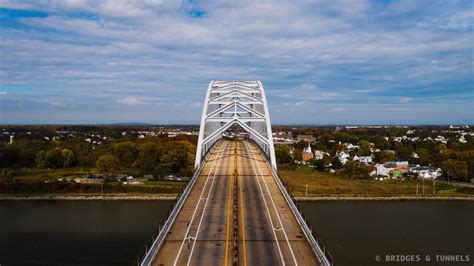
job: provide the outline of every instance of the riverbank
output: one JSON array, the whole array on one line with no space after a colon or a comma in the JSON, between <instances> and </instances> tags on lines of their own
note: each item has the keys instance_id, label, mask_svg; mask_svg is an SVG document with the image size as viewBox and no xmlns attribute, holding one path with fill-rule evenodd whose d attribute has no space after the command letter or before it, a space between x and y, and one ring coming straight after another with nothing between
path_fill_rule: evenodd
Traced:
<instances>
[{"instance_id":1,"label":"riverbank","mask_svg":"<svg viewBox=\"0 0 474 266\"><path fill-rule=\"evenodd\" d=\"M112 200L110 201L119 200L142 200L165 201L175 200L178 194L103 194L105 195L97 194L45 194L43 195L0 195L0 200L87 200ZM409 196L373 197L361 196L297 196L294 198L298 201L306 202L313 201L417 201L422 200L433 201L437 200L442 201L474 201L474 197L456 197L438 196L439 197L428 196L423 197Z\"/></svg>"},{"instance_id":2,"label":"riverbank","mask_svg":"<svg viewBox=\"0 0 474 266\"><path fill-rule=\"evenodd\" d=\"M304 197L307 195L314 197L360 198L360 197L375 198L416 198L439 197L444 199L455 198L474 197L474 188L467 183L462 185L459 183L448 183L441 180L405 179L393 179L381 181L370 179L355 179L345 178L339 175L316 171L308 167L298 166L294 169L286 169L283 167L279 170L279 174L285 184L294 197Z\"/></svg>"},{"instance_id":3,"label":"riverbank","mask_svg":"<svg viewBox=\"0 0 474 266\"><path fill-rule=\"evenodd\" d=\"M343 196L339 197L335 196L335 197L307 196L308 197L297 196L299 197L295 197L295 200L303 202L320 201L418 201L422 200L431 201L474 201L474 197L434 197L430 196L422 197L405 196L387 197L347 197Z\"/></svg>"},{"instance_id":4,"label":"riverbank","mask_svg":"<svg viewBox=\"0 0 474 266\"><path fill-rule=\"evenodd\" d=\"M166 201L175 200L178 194L103 194L105 195L97 194L54 194L32 195L20 195L0 195L0 200L93 200L112 200L110 201L119 200L143 200Z\"/></svg>"}]
</instances>

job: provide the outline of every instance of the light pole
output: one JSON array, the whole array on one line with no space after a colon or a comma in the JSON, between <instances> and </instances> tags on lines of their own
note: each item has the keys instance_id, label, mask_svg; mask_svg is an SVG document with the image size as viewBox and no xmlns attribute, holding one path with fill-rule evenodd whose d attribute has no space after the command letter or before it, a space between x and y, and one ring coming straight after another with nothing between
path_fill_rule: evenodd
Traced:
<instances>
[{"instance_id":1,"label":"light pole","mask_svg":"<svg viewBox=\"0 0 474 266\"><path fill-rule=\"evenodd\" d=\"M424 195L425 194L424 191L424 177L422 177L422 194Z\"/></svg>"}]
</instances>

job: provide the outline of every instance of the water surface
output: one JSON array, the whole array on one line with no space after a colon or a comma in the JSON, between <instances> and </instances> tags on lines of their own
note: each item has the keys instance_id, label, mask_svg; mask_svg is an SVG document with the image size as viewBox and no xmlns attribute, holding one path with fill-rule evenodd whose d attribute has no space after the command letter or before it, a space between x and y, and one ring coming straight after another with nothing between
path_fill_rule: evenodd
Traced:
<instances>
[{"instance_id":1,"label":"water surface","mask_svg":"<svg viewBox=\"0 0 474 266\"><path fill-rule=\"evenodd\" d=\"M474 253L474 202L449 201L387 201L385 202L301 202L300 206L335 258L336 265L473 265ZM171 202L155 201L0 201L0 265L19 264L60 265L130 265L133 260L169 207ZM430 256L448 254L471 255L470 263L425 263L421 262L411 263L383 263L384 256L389 255L409 255ZM376 255L381 256L382 262L376 262Z\"/></svg>"},{"instance_id":2,"label":"water surface","mask_svg":"<svg viewBox=\"0 0 474 266\"><path fill-rule=\"evenodd\" d=\"M10 264L77 265L99 265L103 264L116 265L130 265L169 207L171 202L159 201L0 201L0 265Z\"/></svg>"},{"instance_id":3,"label":"water surface","mask_svg":"<svg viewBox=\"0 0 474 266\"><path fill-rule=\"evenodd\" d=\"M310 222L328 247L337 265L474 265L474 202L460 201L367 201L365 202L303 202L299 204ZM383 263L387 255L416 255L420 256L420 261L410 262L395 262ZM436 255L470 255L470 262L442 262L436 263ZM430 258L430 262L425 262L426 256ZM380 262L375 259L378 254Z\"/></svg>"}]
</instances>

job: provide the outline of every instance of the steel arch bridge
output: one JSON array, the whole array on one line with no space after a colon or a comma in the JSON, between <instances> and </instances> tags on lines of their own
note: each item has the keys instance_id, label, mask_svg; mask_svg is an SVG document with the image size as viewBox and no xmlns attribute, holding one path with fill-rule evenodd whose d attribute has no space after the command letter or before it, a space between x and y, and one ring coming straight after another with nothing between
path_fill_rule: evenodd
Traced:
<instances>
[{"instance_id":1,"label":"steel arch bridge","mask_svg":"<svg viewBox=\"0 0 474 266\"><path fill-rule=\"evenodd\" d=\"M198 167L204 157L215 143L222 138L224 132L231 127L235 125L239 126L249 133L249 138L256 142L263 151L269 160L272 167L276 170L277 166L275 156L271 126L267 103L263 86L260 81L211 81L208 87L202 114L197 150L196 154L195 167Z\"/></svg>"}]
</instances>

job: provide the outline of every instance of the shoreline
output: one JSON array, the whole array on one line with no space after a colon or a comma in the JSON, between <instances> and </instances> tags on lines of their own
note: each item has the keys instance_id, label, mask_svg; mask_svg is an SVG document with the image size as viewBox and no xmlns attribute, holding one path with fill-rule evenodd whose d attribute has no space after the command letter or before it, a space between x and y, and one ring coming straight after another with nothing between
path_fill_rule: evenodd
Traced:
<instances>
[{"instance_id":1,"label":"shoreline","mask_svg":"<svg viewBox=\"0 0 474 266\"><path fill-rule=\"evenodd\" d=\"M0 201L17 200L82 200L86 201L101 200L108 200L112 201L115 200L142 200L171 201L176 199L177 194L108 194L104 195L96 194L48 194L40 195L0 194ZM463 197L438 197L428 196L424 197L408 196L398 196L380 197L376 196L372 197L362 196L294 196L296 201L304 202L325 201L418 201L422 200L429 201L474 201L474 197L469 196Z\"/></svg>"},{"instance_id":2,"label":"shoreline","mask_svg":"<svg viewBox=\"0 0 474 266\"><path fill-rule=\"evenodd\" d=\"M177 194L149 194L151 195L143 194L110 194L106 195L94 194L86 195L88 194L56 194L34 195L12 195L0 194L0 201L17 200L75 200L82 201L105 200L115 201L126 200L135 200L139 201L142 200L171 201L176 199Z\"/></svg>"},{"instance_id":3,"label":"shoreline","mask_svg":"<svg viewBox=\"0 0 474 266\"><path fill-rule=\"evenodd\" d=\"M329 196L325 197L317 196L312 197L302 196L294 197L296 201L303 202L326 201L421 201L474 201L474 197L469 196L463 197L438 197L428 196L424 197L416 196L398 196L380 197L376 196L372 197L362 196L348 196L350 197L342 196Z\"/></svg>"}]
</instances>

